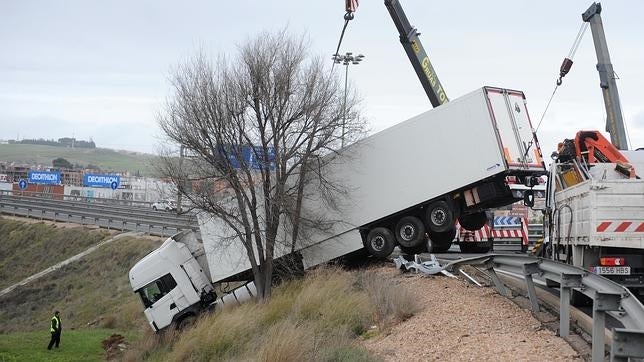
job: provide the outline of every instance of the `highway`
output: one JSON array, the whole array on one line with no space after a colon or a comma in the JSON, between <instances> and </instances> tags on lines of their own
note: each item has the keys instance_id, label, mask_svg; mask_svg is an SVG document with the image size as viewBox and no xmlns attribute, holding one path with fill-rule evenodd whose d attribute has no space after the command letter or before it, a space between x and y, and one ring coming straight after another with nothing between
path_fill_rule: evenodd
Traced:
<instances>
[{"instance_id":1,"label":"highway","mask_svg":"<svg viewBox=\"0 0 644 362\"><path fill-rule=\"evenodd\" d=\"M196 217L193 213L178 215L172 212L156 211L147 208L136 206L127 206L114 204L89 202L85 200L78 201L70 200L60 200L37 197L18 196L4 194L0 196L0 213L7 215L26 217L52 221L78 223L82 225L94 225L102 228L126 231L142 232L148 234L162 237L171 235L181 230L189 229L198 233L199 229Z\"/></svg>"}]
</instances>

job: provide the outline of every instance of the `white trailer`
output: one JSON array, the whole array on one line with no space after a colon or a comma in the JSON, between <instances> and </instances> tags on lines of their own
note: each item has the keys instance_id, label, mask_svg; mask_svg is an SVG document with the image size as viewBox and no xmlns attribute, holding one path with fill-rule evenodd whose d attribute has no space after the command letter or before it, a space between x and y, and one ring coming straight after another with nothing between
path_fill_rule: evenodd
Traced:
<instances>
[{"instance_id":1,"label":"white trailer","mask_svg":"<svg viewBox=\"0 0 644 362\"><path fill-rule=\"evenodd\" d=\"M306 243L298 245L297 252L305 269L363 249L373 256L386 258L398 244L404 252L414 253L425 250L429 243L434 250L447 250L454 238L457 219L462 227L475 230L487 222L486 209L506 205L517 201L508 184L508 178L534 185L538 176L546 174L537 140L530 122L524 94L519 91L489 87L485 87L373 135L342 149L324 173L348 191L336 211L321 209L321 203L310 201L303 205L305 212L324 214L326 220L333 221L330 229L308 235ZM189 258L188 254L196 254L195 261L213 285L231 281L250 280L250 264L240 242L229 242L231 233L222 222L202 214L199 225L204 245L197 247L177 246L181 241L168 241L159 249L135 265L129 273L133 291L140 292L168 275L173 277L177 287L180 282L199 278L174 276L174 272L188 274L189 270L172 266L173 261ZM185 300L183 310L176 301L173 308L158 311L164 316L155 316L156 305L163 297L152 302L146 293L146 315L154 328L160 329L193 313L201 306L215 299L208 294L215 288L210 285L201 290L193 284L194 293L170 296L175 300ZM285 256L289 250L276 250L276 259ZM179 251L183 254L181 258L162 256ZM189 285L179 289L191 290Z\"/></svg>"}]
</instances>

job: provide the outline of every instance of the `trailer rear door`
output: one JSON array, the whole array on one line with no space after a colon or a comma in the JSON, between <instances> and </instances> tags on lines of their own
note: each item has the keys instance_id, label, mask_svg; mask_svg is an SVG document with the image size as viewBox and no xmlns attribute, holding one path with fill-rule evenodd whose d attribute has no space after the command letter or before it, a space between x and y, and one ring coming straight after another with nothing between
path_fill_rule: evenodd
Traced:
<instances>
[{"instance_id":1,"label":"trailer rear door","mask_svg":"<svg viewBox=\"0 0 644 362\"><path fill-rule=\"evenodd\" d=\"M486 87L485 89L492 118L498 133L499 141L508 168L516 170L545 170L545 166L542 161L542 157L538 142L534 133L528 113L525 98L523 92L490 87Z\"/></svg>"}]
</instances>

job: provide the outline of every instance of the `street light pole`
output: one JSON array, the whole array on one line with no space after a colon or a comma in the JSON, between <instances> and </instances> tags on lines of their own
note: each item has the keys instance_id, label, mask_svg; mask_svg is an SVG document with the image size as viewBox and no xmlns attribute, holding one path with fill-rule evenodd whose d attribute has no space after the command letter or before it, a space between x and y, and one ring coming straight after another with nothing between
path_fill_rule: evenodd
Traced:
<instances>
[{"instance_id":1,"label":"street light pole","mask_svg":"<svg viewBox=\"0 0 644 362\"><path fill-rule=\"evenodd\" d=\"M357 65L364 59L364 55L360 54L356 56L353 56L352 52L348 52L344 55L334 54L332 58L335 64L339 64L342 63L345 67L345 83L344 90L343 113L342 127L341 140L341 148L344 148L345 134L346 115L347 109L346 105L347 99L348 73L348 69L349 64L353 64Z\"/></svg>"}]
</instances>

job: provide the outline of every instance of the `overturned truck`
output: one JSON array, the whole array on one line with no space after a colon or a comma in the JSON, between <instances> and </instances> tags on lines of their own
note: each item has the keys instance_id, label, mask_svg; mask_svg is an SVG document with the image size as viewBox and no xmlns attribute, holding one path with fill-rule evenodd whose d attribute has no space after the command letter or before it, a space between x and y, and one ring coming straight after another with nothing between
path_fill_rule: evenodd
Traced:
<instances>
[{"instance_id":1,"label":"overturned truck","mask_svg":"<svg viewBox=\"0 0 644 362\"><path fill-rule=\"evenodd\" d=\"M313 232L296 251L305 269L362 250L375 257L388 257L397 245L406 253L419 253L430 248L436 251L446 250L455 238L457 221L463 229L478 230L487 222L486 209L507 205L518 200L508 185L508 179L519 180L529 186L535 184L538 176L546 173L537 139L530 122L524 94L519 91L490 87L484 87L366 138L340 150L324 173L347 191L335 210L322 209L322 201L308 200L304 208L328 214L326 220L335 220L325 232ZM201 216L200 221L202 243L188 245L179 238L168 240L158 249L137 263L130 271L130 282L134 291L141 294L151 326L158 330L195 314L203 307L216 300L214 293L218 284L234 281L250 280L250 264L241 243L220 242L230 239L230 232L220 220ZM289 249L275 251L278 259L290 253ZM149 296L145 291L151 287L159 296Z\"/></svg>"}]
</instances>

